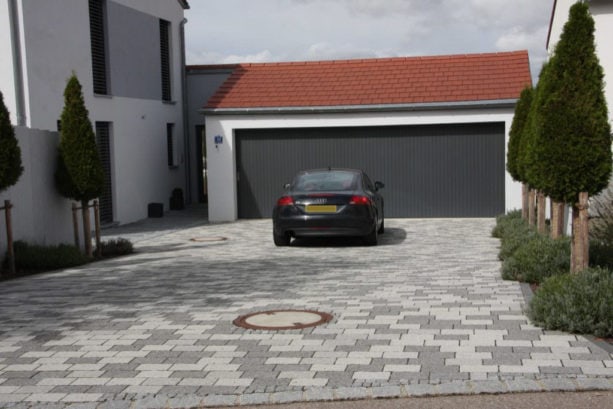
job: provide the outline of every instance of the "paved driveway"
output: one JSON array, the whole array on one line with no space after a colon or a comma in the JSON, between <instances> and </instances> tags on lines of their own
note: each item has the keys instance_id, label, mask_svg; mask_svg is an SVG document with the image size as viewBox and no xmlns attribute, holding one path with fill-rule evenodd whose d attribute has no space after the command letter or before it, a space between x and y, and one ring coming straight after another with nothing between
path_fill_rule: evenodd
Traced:
<instances>
[{"instance_id":1,"label":"paved driveway","mask_svg":"<svg viewBox=\"0 0 613 409\"><path fill-rule=\"evenodd\" d=\"M500 280L497 240L490 237L492 219L464 219L460 220L386 220L387 230L379 247L363 247L359 241L303 241L282 249L272 244L270 220L262 220L212 225L193 225L180 229L126 229L118 231L136 241L137 254L79 268L0 283L0 406L88 407L177 407L436 394L552 390L613 389L613 355L583 337L561 333L545 332L530 325L522 310L525 301L519 284ZM322 326L290 331L247 330L231 324L237 316L264 309L314 309L332 314L334 320Z\"/></svg>"}]
</instances>

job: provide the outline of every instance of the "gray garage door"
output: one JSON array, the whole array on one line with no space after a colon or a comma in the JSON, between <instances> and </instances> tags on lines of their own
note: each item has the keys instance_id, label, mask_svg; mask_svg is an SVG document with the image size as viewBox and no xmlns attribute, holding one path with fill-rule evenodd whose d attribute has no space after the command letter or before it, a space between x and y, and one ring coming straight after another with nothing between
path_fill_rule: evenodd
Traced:
<instances>
[{"instance_id":1,"label":"gray garage door","mask_svg":"<svg viewBox=\"0 0 613 409\"><path fill-rule=\"evenodd\" d=\"M270 218L273 206L283 187L297 171L310 168L335 167L361 168L373 179L384 181L385 217L491 217L504 212L505 159L504 154L504 123L413 126L277 129L237 130L238 218Z\"/></svg>"}]
</instances>

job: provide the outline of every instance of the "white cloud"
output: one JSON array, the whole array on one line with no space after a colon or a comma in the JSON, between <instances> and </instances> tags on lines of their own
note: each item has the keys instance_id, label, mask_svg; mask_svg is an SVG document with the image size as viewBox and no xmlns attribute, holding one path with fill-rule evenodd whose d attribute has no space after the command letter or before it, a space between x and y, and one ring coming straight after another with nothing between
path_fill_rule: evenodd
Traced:
<instances>
[{"instance_id":1,"label":"white cloud","mask_svg":"<svg viewBox=\"0 0 613 409\"><path fill-rule=\"evenodd\" d=\"M220 52L212 51L197 52L187 51L186 58L189 64L231 64L245 62L264 62L279 61L284 58L273 56L269 50L264 50L253 54L238 55L236 54L225 54Z\"/></svg>"}]
</instances>

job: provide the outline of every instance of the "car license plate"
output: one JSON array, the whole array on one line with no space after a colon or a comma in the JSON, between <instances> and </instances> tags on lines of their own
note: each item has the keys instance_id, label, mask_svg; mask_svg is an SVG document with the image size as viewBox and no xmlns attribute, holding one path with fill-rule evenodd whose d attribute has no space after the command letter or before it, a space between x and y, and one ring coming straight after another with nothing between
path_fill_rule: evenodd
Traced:
<instances>
[{"instance_id":1,"label":"car license plate","mask_svg":"<svg viewBox=\"0 0 613 409\"><path fill-rule=\"evenodd\" d=\"M305 209L307 213L336 213L337 209L337 206L333 205L307 205L306 204Z\"/></svg>"}]
</instances>

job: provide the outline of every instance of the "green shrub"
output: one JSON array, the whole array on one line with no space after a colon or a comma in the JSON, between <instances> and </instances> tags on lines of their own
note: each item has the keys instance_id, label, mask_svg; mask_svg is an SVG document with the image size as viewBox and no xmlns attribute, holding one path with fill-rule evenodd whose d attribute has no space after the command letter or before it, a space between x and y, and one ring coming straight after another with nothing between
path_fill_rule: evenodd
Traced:
<instances>
[{"instance_id":1,"label":"green shrub","mask_svg":"<svg viewBox=\"0 0 613 409\"><path fill-rule=\"evenodd\" d=\"M496 224L492 231L492 236L496 238L503 238L506 234L509 227L515 224L518 220L522 220L521 215L521 210L513 210L506 214L501 215L496 217Z\"/></svg>"},{"instance_id":2,"label":"green shrub","mask_svg":"<svg viewBox=\"0 0 613 409\"><path fill-rule=\"evenodd\" d=\"M65 268L81 265L86 263L90 260L76 247L71 245L63 244L55 246L48 246L34 245L21 241L14 242L15 263L18 270L35 271L41 271Z\"/></svg>"},{"instance_id":3,"label":"green shrub","mask_svg":"<svg viewBox=\"0 0 613 409\"><path fill-rule=\"evenodd\" d=\"M133 253L133 244L129 240L122 238L113 239L106 241L101 242L101 254L103 258L124 255Z\"/></svg>"},{"instance_id":4,"label":"green shrub","mask_svg":"<svg viewBox=\"0 0 613 409\"><path fill-rule=\"evenodd\" d=\"M515 280L532 283L541 283L546 277L568 273L570 269L570 239L566 237L554 240L546 236L535 234L520 244L514 253L509 257L504 260L502 268L502 276L504 279Z\"/></svg>"},{"instance_id":5,"label":"green shrub","mask_svg":"<svg viewBox=\"0 0 613 409\"><path fill-rule=\"evenodd\" d=\"M517 219L507 223L504 229L504 234L501 240L500 250L498 256L499 260L504 260L512 256L520 246L539 234L537 232L533 227L531 227L522 219Z\"/></svg>"},{"instance_id":6,"label":"green shrub","mask_svg":"<svg viewBox=\"0 0 613 409\"><path fill-rule=\"evenodd\" d=\"M530 317L535 324L551 330L561 330L576 333L589 333L601 337L613 337L613 270L590 268L576 275L566 274L547 279L537 291L532 300L528 312Z\"/></svg>"}]
</instances>

